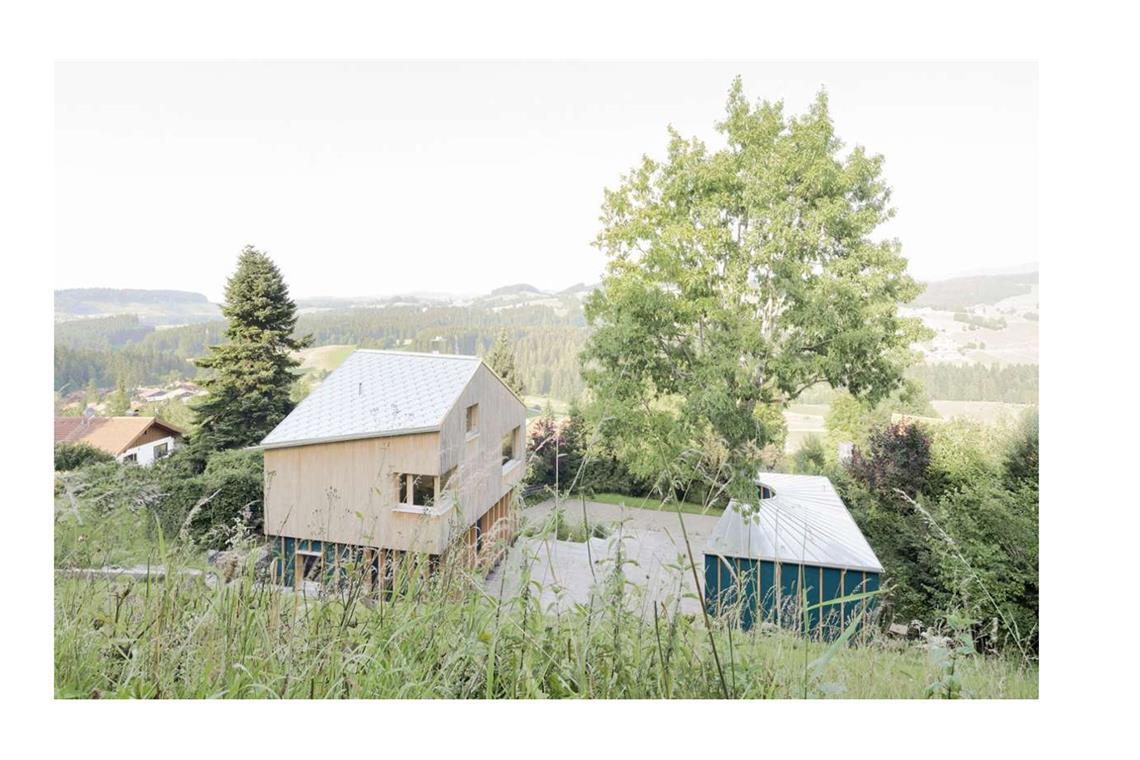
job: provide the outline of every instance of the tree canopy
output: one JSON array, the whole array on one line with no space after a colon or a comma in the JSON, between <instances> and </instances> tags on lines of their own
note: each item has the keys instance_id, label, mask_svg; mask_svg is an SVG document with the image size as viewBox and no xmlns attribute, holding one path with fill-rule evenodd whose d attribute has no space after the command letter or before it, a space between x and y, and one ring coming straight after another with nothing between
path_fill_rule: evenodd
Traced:
<instances>
[{"instance_id":1,"label":"tree canopy","mask_svg":"<svg viewBox=\"0 0 1140 760\"><path fill-rule=\"evenodd\" d=\"M739 77L730 88L725 119L716 125L727 145L717 151L672 129L665 159L643 158L615 190L606 190L596 244L609 258L603 284L586 302L586 318L595 329L583 353L583 376L611 425L609 434L619 440L642 472L661 471L690 451L710 432L728 448L730 476L742 486L750 480L768 435L759 406L783 406L811 385L825 381L872 403L892 393L914 356L909 345L927 336L918 320L899 317L897 305L911 301L922 289L908 274L898 240L872 238L877 228L893 215L889 189L881 177L883 159L857 146L845 154L829 115L826 94L821 92L805 115L786 117L781 103L748 103Z\"/></svg>"},{"instance_id":2,"label":"tree canopy","mask_svg":"<svg viewBox=\"0 0 1140 760\"><path fill-rule=\"evenodd\" d=\"M223 312L228 321L225 333L226 342L210 347L210 354L196 363L209 372L203 384L210 394L197 406L199 434L195 442L209 450L247 446L258 442L289 413L292 407L290 389L295 380L294 369L300 365L290 352L307 346L310 339L294 337L297 318L296 309L280 271L268 256L247 245L240 254L236 271L227 282Z\"/></svg>"}]
</instances>

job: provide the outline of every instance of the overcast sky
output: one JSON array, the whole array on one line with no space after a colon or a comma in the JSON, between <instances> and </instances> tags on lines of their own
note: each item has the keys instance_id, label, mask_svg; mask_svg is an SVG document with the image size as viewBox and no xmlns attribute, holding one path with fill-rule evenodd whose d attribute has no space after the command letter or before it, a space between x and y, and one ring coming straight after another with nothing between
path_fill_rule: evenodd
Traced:
<instances>
[{"instance_id":1,"label":"overcast sky","mask_svg":"<svg viewBox=\"0 0 1140 760\"><path fill-rule=\"evenodd\" d=\"M899 214L882 231L901 240L913 274L924 279L1015 267L1037 260L1037 72L1034 64L784 63L61 63L56 70L56 285L184 289L219 299L240 248L250 242L274 257L296 296L385 294L415 291L476 293L520 281L552 289L600 279L604 258L593 246L602 194L645 153L662 156L668 124L719 144L713 125L721 116L730 80L740 73L749 98L784 99L788 111L801 112L822 85L827 88L839 138L885 156L885 173Z\"/></svg>"}]
</instances>

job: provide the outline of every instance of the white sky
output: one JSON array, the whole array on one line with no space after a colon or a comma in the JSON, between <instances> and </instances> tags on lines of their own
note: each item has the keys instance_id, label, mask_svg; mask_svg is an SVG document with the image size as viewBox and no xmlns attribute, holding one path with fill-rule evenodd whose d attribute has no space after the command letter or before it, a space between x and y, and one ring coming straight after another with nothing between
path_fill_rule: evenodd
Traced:
<instances>
[{"instance_id":1,"label":"white sky","mask_svg":"<svg viewBox=\"0 0 1140 760\"><path fill-rule=\"evenodd\" d=\"M713 141L731 77L741 73L749 98L783 99L789 112L801 112L822 84L827 87L838 134L849 146L858 143L882 155L898 216L882 231L901 240L913 274L925 280L1037 261L1037 73L1035 64L882 63L367 63L62 63L56 71L56 287L169 288L198 291L218 301L239 249L248 242L268 252L281 267L295 296L385 294L414 291L475 293L518 281L553 289L600 279L604 258L593 246L602 194L645 153L663 155L668 124Z\"/></svg>"}]
</instances>

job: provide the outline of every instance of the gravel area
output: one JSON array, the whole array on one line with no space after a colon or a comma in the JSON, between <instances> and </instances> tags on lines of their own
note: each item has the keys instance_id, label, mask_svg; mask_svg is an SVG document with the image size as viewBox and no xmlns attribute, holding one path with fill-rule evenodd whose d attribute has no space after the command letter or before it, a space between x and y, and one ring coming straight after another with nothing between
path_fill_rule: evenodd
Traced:
<instances>
[{"instance_id":1,"label":"gravel area","mask_svg":"<svg viewBox=\"0 0 1140 760\"><path fill-rule=\"evenodd\" d=\"M700 606L677 513L585 501L585 511L591 525L601 522L614 527L608 538L592 538L586 543L556 540L552 537L521 536L495 571L486 579L489 593L509 598L519 594L523 568L529 565L531 581L541 585L541 604L547 609L568 609L575 604L589 604L591 595L601 591L606 578L613 571L620 541L624 557L623 569L627 583L627 604L648 619L652 618L653 604L664 604L667 611L671 611L679 598L681 612L699 614ZM682 514L700 579L703 584L703 550L708 537L718 520L719 516ZM548 519L555 506L552 500L522 510L523 526L540 525ZM581 501L562 502L568 524L573 526L582 523L583 505Z\"/></svg>"}]
</instances>

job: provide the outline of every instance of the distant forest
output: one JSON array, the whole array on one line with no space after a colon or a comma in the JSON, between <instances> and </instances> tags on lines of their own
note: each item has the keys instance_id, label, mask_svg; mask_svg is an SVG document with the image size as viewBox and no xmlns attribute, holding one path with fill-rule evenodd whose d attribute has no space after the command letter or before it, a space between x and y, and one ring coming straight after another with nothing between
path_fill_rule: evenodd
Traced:
<instances>
[{"instance_id":1,"label":"distant forest","mask_svg":"<svg viewBox=\"0 0 1140 760\"><path fill-rule=\"evenodd\" d=\"M1039 282L1038 272L1019 274L985 275L955 278L927 283L925 291L910 305L949 311L967 311L970 307L981 304L993 305L1006 298L1026 294Z\"/></svg>"},{"instance_id":2,"label":"distant forest","mask_svg":"<svg viewBox=\"0 0 1140 760\"><path fill-rule=\"evenodd\" d=\"M570 401L580 395L584 387L578 371L578 355L588 334L578 299L566 296L555 306L533 304L513 307L423 305L331 310L300 315L298 333L314 335L315 345L350 344L373 348L447 352L480 355L489 349L500 329L508 329L528 393ZM162 383L177 378L193 379L199 371L190 360L206 354L208 346L222 341L224 322L216 321L164 329L143 324L136 316L114 316L57 323L55 339L55 389L68 392L82 389L92 382L99 388L113 388L120 379L129 387ZM907 374L924 385L930 398L948 400L977 400L1038 403L1038 367L1034 365L991 366L938 364L913 366ZM831 394L809 391L801 400L805 402L825 402Z\"/></svg>"},{"instance_id":3,"label":"distant forest","mask_svg":"<svg viewBox=\"0 0 1140 760\"><path fill-rule=\"evenodd\" d=\"M583 387L578 371L577 357L588 334L578 298L566 297L556 307L532 305L512 307L468 306L410 306L346 309L302 314L298 322L298 334L313 334L316 345L353 344L361 347L444 352L481 355L488 350L501 328L509 331L527 393L565 399L577 398ZM114 316L57 323L55 338L55 390L76 391L92 383L101 388L111 388L121 380L128 386L155 384L177 377L194 378L199 371L190 360L206 354L209 346L223 340L224 322L216 321L157 330L133 316Z\"/></svg>"},{"instance_id":4,"label":"distant forest","mask_svg":"<svg viewBox=\"0 0 1140 760\"><path fill-rule=\"evenodd\" d=\"M1030 364L1012 365L990 365L923 364L911 367L907 372L908 377L922 383L930 399L958 401L996 401L1032 404L1038 403L1039 385L1039 366Z\"/></svg>"}]
</instances>

